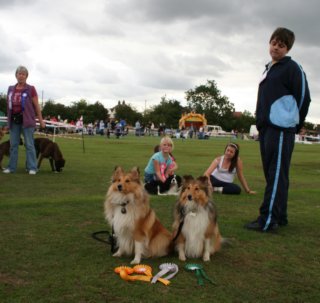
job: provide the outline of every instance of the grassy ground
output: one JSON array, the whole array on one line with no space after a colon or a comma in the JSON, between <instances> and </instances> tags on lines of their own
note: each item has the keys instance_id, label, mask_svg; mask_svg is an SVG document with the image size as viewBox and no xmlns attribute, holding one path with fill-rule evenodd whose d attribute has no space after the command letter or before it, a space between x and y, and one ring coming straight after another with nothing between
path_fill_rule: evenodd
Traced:
<instances>
[{"instance_id":1,"label":"grassy ground","mask_svg":"<svg viewBox=\"0 0 320 303\"><path fill-rule=\"evenodd\" d=\"M118 140L113 138L109 140L99 136L85 138L85 153L83 153L81 141L58 138L58 142L67 161L63 174L51 174L48 161L44 161L40 173L35 176L29 176L24 171L25 154L24 147L20 147L18 173L0 176L0 302L199 302L318 302L320 297L319 232L320 203L319 199L320 145L296 145L291 166L291 181L289 197L289 225L281 229L278 234L262 234L245 230L243 225L257 216L263 193L264 183L257 141L239 141L241 148L240 155L244 162L245 175L251 188L259 192L255 196L244 193L237 197L215 195L214 199L218 208L221 233L232 241L232 245L214 256L209 264L198 260L189 260L203 265L208 276L215 281L216 285L206 284L202 286L197 286L195 274L184 270L184 264L175 256L142 261L152 267L155 274L162 262L175 262L181 270L169 286L139 282L127 283L112 272L116 266L129 265L131 258L113 258L110 253L110 247L91 238L92 232L109 229L103 217L103 201L115 165L121 165L127 169L138 164L142 171L160 138L148 137L144 138L128 137ZM201 175L214 157L222 153L227 139L212 139L207 141L193 140L176 140L174 153L180 167L179 174ZM174 197L151 197L151 203L162 223L171 230Z\"/></svg>"}]
</instances>

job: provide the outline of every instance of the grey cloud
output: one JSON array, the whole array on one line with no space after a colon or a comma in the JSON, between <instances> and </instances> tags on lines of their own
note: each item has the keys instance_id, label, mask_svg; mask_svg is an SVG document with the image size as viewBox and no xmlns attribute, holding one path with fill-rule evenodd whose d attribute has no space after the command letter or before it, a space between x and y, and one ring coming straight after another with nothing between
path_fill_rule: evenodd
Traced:
<instances>
[{"instance_id":1,"label":"grey cloud","mask_svg":"<svg viewBox=\"0 0 320 303\"><path fill-rule=\"evenodd\" d=\"M153 73L151 72L142 76L140 79L144 86L156 89L171 90L187 90L190 86L192 82L186 77L180 76L182 75L177 75L166 73L158 74L160 73Z\"/></svg>"},{"instance_id":2,"label":"grey cloud","mask_svg":"<svg viewBox=\"0 0 320 303\"><path fill-rule=\"evenodd\" d=\"M0 3L0 7L6 8L7 7L12 7L20 4L25 5L31 5L29 4L39 2L36 0L1 0Z\"/></svg>"},{"instance_id":3,"label":"grey cloud","mask_svg":"<svg viewBox=\"0 0 320 303\"><path fill-rule=\"evenodd\" d=\"M14 72L17 66L17 62L19 62L17 56L4 51L4 49L0 49L0 71L1 75L3 73L7 74L8 73L14 75Z\"/></svg>"},{"instance_id":4,"label":"grey cloud","mask_svg":"<svg viewBox=\"0 0 320 303\"><path fill-rule=\"evenodd\" d=\"M228 15L233 14L235 15L240 13L246 9L241 1L233 0L229 1L219 0L214 1L210 0L200 0L196 1L192 0L164 0L160 1L154 0L135 0L129 1L118 1L116 5L112 4L112 7L106 7L106 10L120 16L121 14L127 18L131 16L135 17L139 16L142 18L150 20L154 22L171 22L183 19L194 19L211 16L210 17L223 15L227 17ZM251 0L246 2L248 8L255 2Z\"/></svg>"},{"instance_id":5,"label":"grey cloud","mask_svg":"<svg viewBox=\"0 0 320 303\"><path fill-rule=\"evenodd\" d=\"M182 95L185 91L210 79L218 80L219 84L233 93L239 89L239 97L242 91L252 91L252 87L256 88L258 79L265 63L269 60L268 49L268 41L272 31L278 26L290 27L296 33L297 41L290 53L297 62L301 63L307 74L313 100L320 95L318 80L318 73L320 66L320 54L317 30L319 22L318 14L320 5L316 0L272 0L265 2L249 0L121 0L114 1L96 0L92 4L81 1L71 0L66 1L32 0L0 0L0 19L6 19L6 27L0 28L0 41L7 47L0 50L0 76L13 71L17 64L28 62L32 68L32 82L36 75L35 84L39 83L51 98L79 95L79 98L118 99L144 100L150 96L160 96L165 94ZM19 16L25 17L26 5L28 13L34 18L24 19L26 31L21 32L16 29L12 35L7 29L7 25L14 29L15 21L7 17L9 12L14 8ZM251 96L243 96L250 102L255 103L256 93Z\"/></svg>"}]
</instances>

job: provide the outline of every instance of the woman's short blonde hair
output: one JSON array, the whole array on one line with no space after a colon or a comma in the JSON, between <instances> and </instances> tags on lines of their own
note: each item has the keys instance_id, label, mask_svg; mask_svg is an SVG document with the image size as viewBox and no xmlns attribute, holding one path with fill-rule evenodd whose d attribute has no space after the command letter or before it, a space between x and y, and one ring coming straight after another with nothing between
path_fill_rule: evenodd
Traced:
<instances>
[{"instance_id":1,"label":"woman's short blonde hair","mask_svg":"<svg viewBox=\"0 0 320 303\"><path fill-rule=\"evenodd\" d=\"M172 145L172 150L174 149L174 145L172 139L170 137L166 136L165 136L161 139L160 144L161 145L165 143L168 143Z\"/></svg>"}]
</instances>

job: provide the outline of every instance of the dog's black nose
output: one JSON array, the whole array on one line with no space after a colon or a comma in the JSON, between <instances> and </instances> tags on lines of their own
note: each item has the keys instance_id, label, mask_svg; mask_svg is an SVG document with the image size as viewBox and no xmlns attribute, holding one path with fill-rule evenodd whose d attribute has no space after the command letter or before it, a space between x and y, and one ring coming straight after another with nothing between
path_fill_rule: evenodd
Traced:
<instances>
[{"instance_id":1,"label":"dog's black nose","mask_svg":"<svg viewBox=\"0 0 320 303\"><path fill-rule=\"evenodd\" d=\"M119 191L122 191L122 185L121 184L117 184L119 185L117 186Z\"/></svg>"},{"instance_id":2,"label":"dog's black nose","mask_svg":"<svg viewBox=\"0 0 320 303\"><path fill-rule=\"evenodd\" d=\"M187 196L189 201L193 200L192 199L192 195L190 194Z\"/></svg>"}]
</instances>

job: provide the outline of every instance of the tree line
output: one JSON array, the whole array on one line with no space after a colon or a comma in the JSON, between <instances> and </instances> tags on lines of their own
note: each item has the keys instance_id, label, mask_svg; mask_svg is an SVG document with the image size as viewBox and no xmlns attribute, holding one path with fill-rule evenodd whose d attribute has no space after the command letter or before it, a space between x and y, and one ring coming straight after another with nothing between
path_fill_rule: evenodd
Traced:
<instances>
[{"instance_id":1,"label":"tree line","mask_svg":"<svg viewBox=\"0 0 320 303\"><path fill-rule=\"evenodd\" d=\"M235 111L234 104L229 101L228 97L222 95L214 80L207 80L207 83L196 87L185 92L186 96L187 106L182 106L178 100L162 97L159 104L148 109L141 113L132 106L124 101L118 101L118 103L112 110L116 120L125 119L128 125L134 125L137 120L143 125L147 125L152 121L157 128L161 124L171 128L178 128L178 122L182 114L194 111L200 114L205 114L208 125L220 125L225 131L237 130L243 132L248 132L252 124L255 124L255 118L249 111L245 111L239 116L234 115ZM43 105L42 112L44 117L60 117L61 120L75 121L82 116L84 124L93 123L102 120L107 122L110 118L111 114L107 108L99 101L92 104L83 99L79 101L75 101L69 106L50 100L46 101ZM0 94L0 111L6 113L6 95ZM313 124L307 122L308 126L312 128Z\"/></svg>"}]
</instances>

